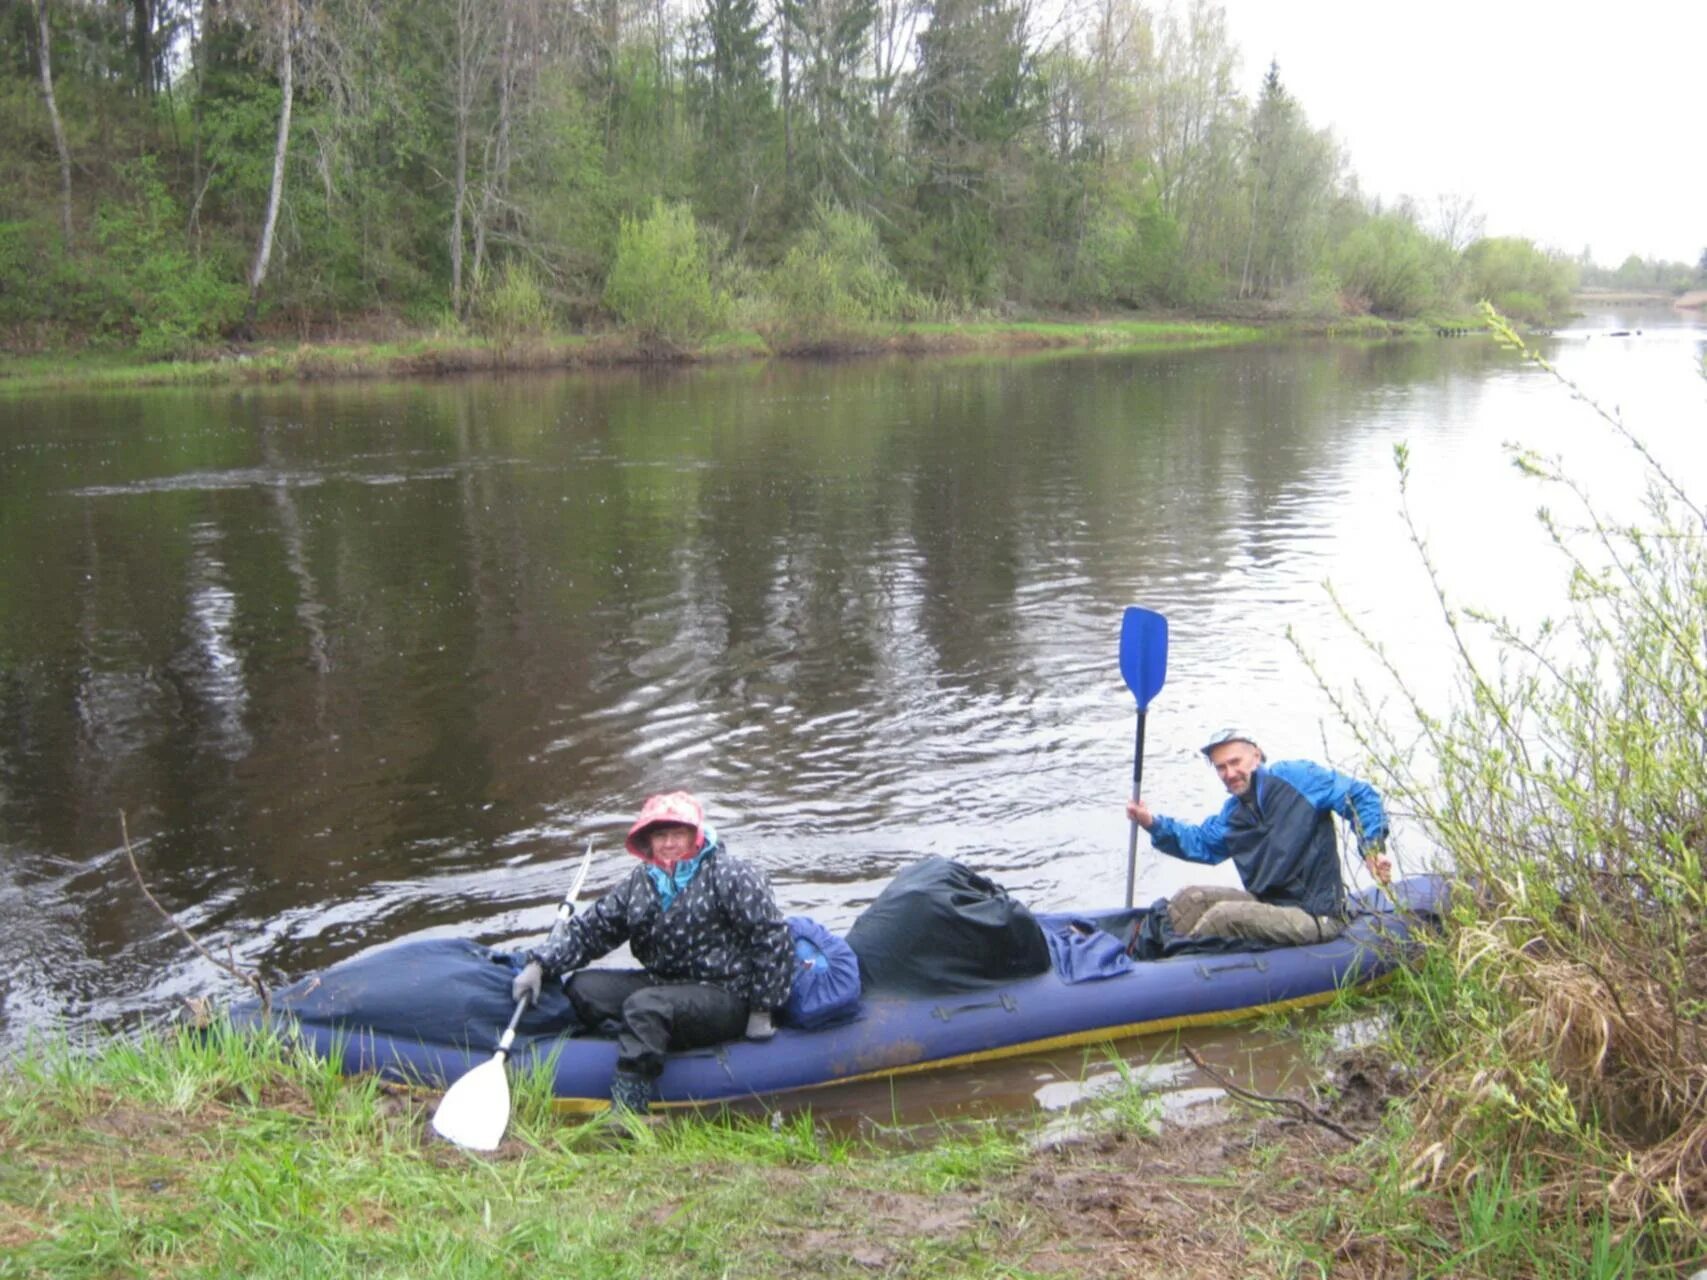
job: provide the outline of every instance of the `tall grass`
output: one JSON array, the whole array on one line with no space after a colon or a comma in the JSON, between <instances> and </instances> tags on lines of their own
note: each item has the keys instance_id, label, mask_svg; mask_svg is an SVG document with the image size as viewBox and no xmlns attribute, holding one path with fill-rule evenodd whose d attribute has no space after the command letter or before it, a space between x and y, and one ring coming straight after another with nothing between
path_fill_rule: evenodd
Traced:
<instances>
[{"instance_id":1,"label":"tall grass","mask_svg":"<svg viewBox=\"0 0 1707 1280\"><path fill-rule=\"evenodd\" d=\"M1460 700L1446 712L1430 707L1398 680L1410 717L1375 714L1376 694L1350 694L1341 703L1397 805L1414 813L1457 870L1452 924L1429 961L1406 980L1404 1034L1435 1067L1395 1140L1400 1153L1378 1185L1388 1204L1429 1192L1451 1206L1438 1248L1423 1248L1441 1274L1590 1274L1552 1270L1554 1261L1508 1257L1501 1241L1523 1241L1616 1268L1637 1253L1649 1262L1685 1260L1707 1253L1707 808L1707 513L1618 415L1594 405L1607 429L1636 453L1648 476L1642 517L1623 521L1605 512L1591 484L1558 461L1521 453L1513 460L1558 500L1539 517L1570 577L1561 615L1529 628L1464 607L1435 574L1424 539L1410 528L1433 579L1459 667ZM1499 341L1558 378L1558 373L1491 310L1487 319Z\"/></svg>"}]
</instances>

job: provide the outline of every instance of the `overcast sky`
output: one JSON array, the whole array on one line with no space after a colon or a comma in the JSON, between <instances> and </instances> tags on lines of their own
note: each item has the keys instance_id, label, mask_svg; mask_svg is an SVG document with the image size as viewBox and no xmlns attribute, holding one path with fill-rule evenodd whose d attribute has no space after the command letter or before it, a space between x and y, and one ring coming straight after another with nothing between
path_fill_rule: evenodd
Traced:
<instances>
[{"instance_id":1,"label":"overcast sky","mask_svg":"<svg viewBox=\"0 0 1707 1280\"><path fill-rule=\"evenodd\" d=\"M1614 267L1630 254L1696 263L1707 244L1707 3L1702 0L1617 0L1592 6L1577 0L1519 4L1509 0L1436 0L1403 6L1387 0L1222 0L1231 37L1242 53L1241 86L1253 99L1271 57L1279 61L1282 80L1316 126L1333 129L1366 193L1389 198L1412 193L1429 208L1441 193L1469 195L1485 218L1488 235L1522 235L1575 256L1587 245L1597 261Z\"/></svg>"}]
</instances>

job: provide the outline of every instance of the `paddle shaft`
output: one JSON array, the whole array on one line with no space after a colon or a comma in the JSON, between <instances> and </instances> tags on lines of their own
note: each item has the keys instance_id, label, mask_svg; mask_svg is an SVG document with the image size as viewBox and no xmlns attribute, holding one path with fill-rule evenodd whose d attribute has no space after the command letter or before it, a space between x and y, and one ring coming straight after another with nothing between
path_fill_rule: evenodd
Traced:
<instances>
[{"instance_id":1,"label":"paddle shaft","mask_svg":"<svg viewBox=\"0 0 1707 1280\"><path fill-rule=\"evenodd\" d=\"M1147 708L1141 706L1137 713L1136 736L1134 759L1132 798L1135 802L1141 799L1141 788ZM1130 823L1127 878L1125 903L1126 909L1131 909L1134 903L1138 824L1134 818Z\"/></svg>"},{"instance_id":2,"label":"paddle shaft","mask_svg":"<svg viewBox=\"0 0 1707 1280\"><path fill-rule=\"evenodd\" d=\"M529 1002L528 997L524 995L518 1001L507 1026L499 1039L495 1056L498 1061L507 1057L511 1049L519 1022Z\"/></svg>"}]
</instances>

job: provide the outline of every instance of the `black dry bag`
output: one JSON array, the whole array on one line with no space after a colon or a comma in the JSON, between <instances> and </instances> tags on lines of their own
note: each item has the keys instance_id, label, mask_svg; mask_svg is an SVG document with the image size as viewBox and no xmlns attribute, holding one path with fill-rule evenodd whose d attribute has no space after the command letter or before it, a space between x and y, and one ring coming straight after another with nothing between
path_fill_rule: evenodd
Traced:
<instances>
[{"instance_id":1,"label":"black dry bag","mask_svg":"<svg viewBox=\"0 0 1707 1280\"><path fill-rule=\"evenodd\" d=\"M902 993L953 992L975 990L1035 975L1049 968L1051 961L1047 940L1029 910L993 881L950 859L934 855L902 871L851 925L845 939L858 956L866 990Z\"/></svg>"}]
</instances>

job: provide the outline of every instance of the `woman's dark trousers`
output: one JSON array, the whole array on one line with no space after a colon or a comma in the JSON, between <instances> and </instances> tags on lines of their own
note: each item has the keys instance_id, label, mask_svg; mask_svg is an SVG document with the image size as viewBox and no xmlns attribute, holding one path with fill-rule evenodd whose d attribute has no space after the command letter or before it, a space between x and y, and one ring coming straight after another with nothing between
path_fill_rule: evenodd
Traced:
<instances>
[{"instance_id":1,"label":"woman's dark trousers","mask_svg":"<svg viewBox=\"0 0 1707 1280\"><path fill-rule=\"evenodd\" d=\"M704 983L661 983L643 971L586 969L576 972L567 985L567 994L579 1018L588 1029L601 1034L614 1032L618 1049L617 1069L652 1081L663 1071L665 1053L708 1046L743 1036L749 1009L746 1001L722 988Z\"/></svg>"}]
</instances>

